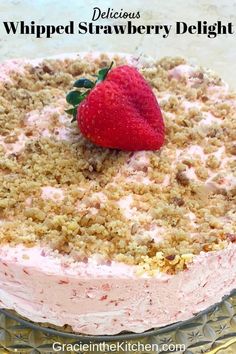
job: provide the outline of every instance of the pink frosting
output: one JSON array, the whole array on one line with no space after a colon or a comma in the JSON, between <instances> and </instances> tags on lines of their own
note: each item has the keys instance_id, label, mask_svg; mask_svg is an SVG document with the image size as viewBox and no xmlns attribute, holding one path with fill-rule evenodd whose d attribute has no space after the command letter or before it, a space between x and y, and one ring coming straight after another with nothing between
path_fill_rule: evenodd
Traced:
<instances>
[{"instance_id":1,"label":"pink frosting","mask_svg":"<svg viewBox=\"0 0 236 354\"><path fill-rule=\"evenodd\" d=\"M67 324L71 325L74 331L87 334L115 334L124 330L140 332L156 327L163 326L178 321L188 319L196 313L219 301L234 288L236 288L236 265L234 261L236 254L236 245L232 244L222 251L203 253L195 257L193 262L188 269L175 275L167 275L159 272L153 277L136 275L136 267L114 262L103 264L96 255L85 263L73 261L70 257L59 255L49 250L38 247L28 248L3 246L0 251L0 292L1 306L7 308L14 309L20 314L36 322L48 322L60 326Z\"/></svg>"},{"instance_id":2,"label":"pink frosting","mask_svg":"<svg viewBox=\"0 0 236 354\"><path fill-rule=\"evenodd\" d=\"M0 81L10 81L9 74L12 72L19 72L23 73L24 69L24 66L26 62L23 60L17 59L15 60L9 60L0 64Z\"/></svg>"}]
</instances>

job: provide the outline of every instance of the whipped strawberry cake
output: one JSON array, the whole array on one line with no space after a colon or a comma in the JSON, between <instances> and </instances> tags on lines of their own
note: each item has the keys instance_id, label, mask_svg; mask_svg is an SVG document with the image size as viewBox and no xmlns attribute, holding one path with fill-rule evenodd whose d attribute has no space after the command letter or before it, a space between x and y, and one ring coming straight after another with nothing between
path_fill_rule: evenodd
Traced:
<instances>
[{"instance_id":1,"label":"whipped strawberry cake","mask_svg":"<svg viewBox=\"0 0 236 354\"><path fill-rule=\"evenodd\" d=\"M119 333L124 331L141 332L188 319L217 302L236 288L236 96L219 77L210 71L190 64L179 58L165 58L158 61L139 59L126 55L80 55L72 54L51 59L33 60L11 60L0 65L0 307L16 311L21 316L35 322L68 329L73 332L94 335Z\"/></svg>"}]
</instances>

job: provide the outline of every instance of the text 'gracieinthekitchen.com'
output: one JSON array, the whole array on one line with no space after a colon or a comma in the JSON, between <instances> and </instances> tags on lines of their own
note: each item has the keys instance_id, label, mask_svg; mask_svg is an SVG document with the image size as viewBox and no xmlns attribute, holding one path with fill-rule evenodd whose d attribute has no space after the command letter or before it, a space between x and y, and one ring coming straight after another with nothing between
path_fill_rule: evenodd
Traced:
<instances>
[{"instance_id":1,"label":"text 'gracieinthekitchen.com'","mask_svg":"<svg viewBox=\"0 0 236 354\"><path fill-rule=\"evenodd\" d=\"M124 352L124 353L131 352L152 352L156 353L160 352L164 353L165 352L185 352L186 348L185 344L167 343L160 344L154 343L148 343L136 342L134 343L126 341L118 341L113 343L103 342L96 343L92 342L87 343L81 342L66 344L59 342L54 342L52 348L54 352L67 352L90 353L97 353Z\"/></svg>"}]
</instances>

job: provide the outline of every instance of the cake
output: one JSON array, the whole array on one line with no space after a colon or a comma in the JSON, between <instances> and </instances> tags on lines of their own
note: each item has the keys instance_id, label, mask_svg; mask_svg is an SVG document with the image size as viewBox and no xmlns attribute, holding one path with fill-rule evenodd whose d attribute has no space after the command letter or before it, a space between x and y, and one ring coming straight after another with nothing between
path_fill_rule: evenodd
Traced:
<instances>
[{"instance_id":1,"label":"cake","mask_svg":"<svg viewBox=\"0 0 236 354\"><path fill-rule=\"evenodd\" d=\"M236 287L236 210L235 206L236 186L236 96L218 76L209 70L190 64L181 58L146 59L119 54L71 54L50 59L28 60L10 60L0 65L0 294L0 307L16 311L21 316L34 322L66 329L78 333L94 335L117 334L124 331L139 332L185 320L219 301ZM161 108L165 123L165 143L160 150L131 152L97 147L81 135L77 126L64 111L68 108L65 98L75 80L86 75L91 77L101 68L110 64L112 59L115 66L127 63L136 67L150 84Z\"/></svg>"}]
</instances>

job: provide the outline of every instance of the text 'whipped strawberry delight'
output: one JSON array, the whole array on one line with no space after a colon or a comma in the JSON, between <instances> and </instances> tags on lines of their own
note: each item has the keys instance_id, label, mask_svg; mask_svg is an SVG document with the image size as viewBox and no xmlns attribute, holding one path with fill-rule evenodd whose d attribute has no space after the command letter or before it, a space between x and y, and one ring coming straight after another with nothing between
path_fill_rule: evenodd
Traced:
<instances>
[{"instance_id":1,"label":"text 'whipped strawberry delight'","mask_svg":"<svg viewBox=\"0 0 236 354\"><path fill-rule=\"evenodd\" d=\"M191 318L195 314L220 300L236 288L236 206L236 96L219 77L210 71L190 64L179 58L137 60L129 55L62 55L52 59L7 61L0 66L0 307L15 310L18 314L35 322L85 334L115 334L125 331L140 332Z\"/></svg>"}]
</instances>

